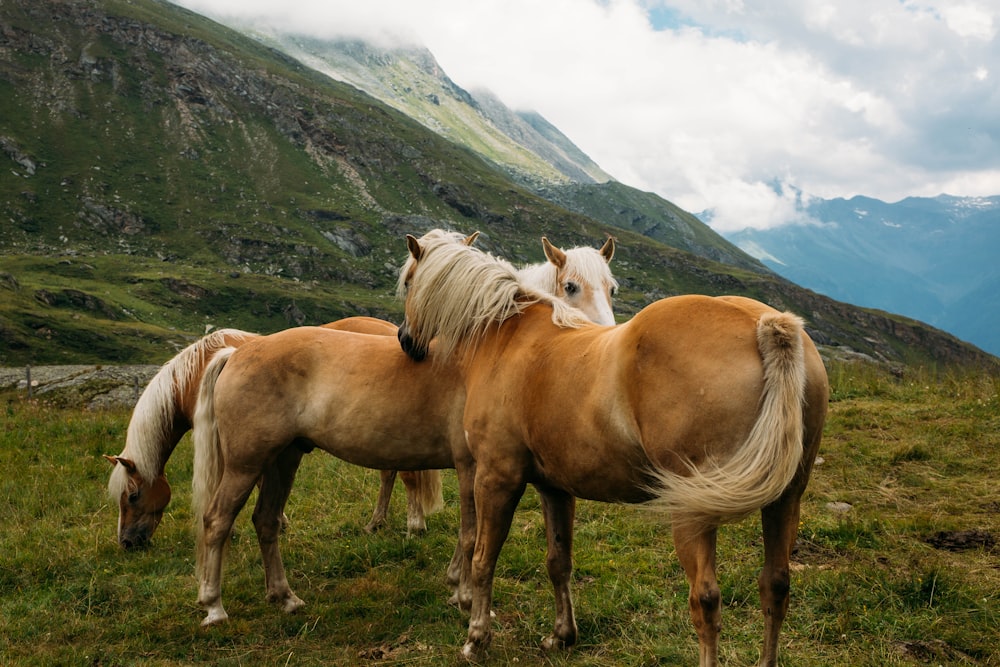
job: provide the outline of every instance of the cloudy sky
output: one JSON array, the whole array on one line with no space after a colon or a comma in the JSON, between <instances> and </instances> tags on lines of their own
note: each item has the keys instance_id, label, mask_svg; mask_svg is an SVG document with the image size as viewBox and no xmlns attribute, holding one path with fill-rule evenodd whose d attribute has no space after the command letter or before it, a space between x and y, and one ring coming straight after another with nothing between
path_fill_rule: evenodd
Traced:
<instances>
[{"instance_id":1,"label":"cloudy sky","mask_svg":"<svg viewBox=\"0 0 1000 667\"><path fill-rule=\"evenodd\" d=\"M537 110L620 182L659 194L692 212L714 209L713 226L720 230L774 226L798 220L795 191L822 198L866 195L892 202L908 196L1000 194L1000 0L384 0L178 0L179 4L221 20L237 17L319 37L360 36L388 45L400 40L428 47L453 81L466 88L488 87L511 108Z\"/></svg>"}]
</instances>

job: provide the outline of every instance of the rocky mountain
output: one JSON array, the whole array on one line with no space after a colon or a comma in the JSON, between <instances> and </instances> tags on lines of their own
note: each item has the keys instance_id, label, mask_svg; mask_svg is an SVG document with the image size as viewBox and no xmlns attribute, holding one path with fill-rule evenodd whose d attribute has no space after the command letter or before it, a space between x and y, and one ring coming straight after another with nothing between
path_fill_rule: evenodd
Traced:
<instances>
[{"instance_id":1,"label":"rocky mountain","mask_svg":"<svg viewBox=\"0 0 1000 667\"><path fill-rule=\"evenodd\" d=\"M649 216L601 204L634 226L619 227L543 197L505 169L353 86L336 81L284 53L191 12L157 0L5 0L0 6L0 251L0 365L92 363L161 363L211 327L229 326L264 332L361 313L398 320L402 308L393 295L397 272L406 252L402 236L438 226L483 233L477 245L517 262L542 261L541 235L563 246L602 243L608 233L619 240L614 266L622 287L615 309L625 318L654 299L679 293L744 294L807 316L811 335L831 352L851 351L890 361L995 365L998 360L937 330L907 318L852 307L801 288L760 267L737 266L640 234L662 227ZM687 243L701 247L711 237L685 214L667 214L692 226ZM641 198L628 206L652 205Z\"/></svg>"},{"instance_id":2,"label":"rocky mountain","mask_svg":"<svg viewBox=\"0 0 1000 667\"><path fill-rule=\"evenodd\" d=\"M719 235L695 217L655 195L616 182L554 126L535 112L512 110L488 90L465 91L448 77L429 50L418 46L383 47L357 40L322 40L237 24L232 26L338 80L347 82L423 124L429 129L473 151L524 186L544 198L603 223L637 232L676 248L753 271L764 271L764 266Z\"/></svg>"},{"instance_id":3,"label":"rocky mountain","mask_svg":"<svg viewBox=\"0 0 1000 667\"><path fill-rule=\"evenodd\" d=\"M286 53L332 78L351 84L451 140L467 147L523 184L530 185L576 182L597 183L612 179L557 129L537 114L513 112L487 90L469 92L455 84L443 70L429 50L418 46L383 47L359 40L327 40L263 30L259 27L243 26L246 33Z\"/></svg>"},{"instance_id":4,"label":"rocky mountain","mask_svg":"<svg viewBox=\"0 0 1000 667\"><path fill-rule=\"evenodd\" d=\"M994 354L1000 354L1000 263L996 260L1000 244L1000 197L974 198L942 195L934 198L908 198L892 204L866 197L810 201L803 207L808 224L792 225L766 230L747 230L727 235L730 240L786 278L834 298L862 306L905 314L946 330Z\"/></svg>"}]
</instances>

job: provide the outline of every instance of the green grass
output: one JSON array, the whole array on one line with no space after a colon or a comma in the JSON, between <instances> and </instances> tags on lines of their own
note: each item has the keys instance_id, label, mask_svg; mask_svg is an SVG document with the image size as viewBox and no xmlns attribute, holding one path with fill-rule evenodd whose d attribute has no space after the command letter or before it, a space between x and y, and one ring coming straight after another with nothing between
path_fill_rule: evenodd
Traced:
<instances>
[{"instance_id":1,"label":"green grass","mask_svg":"<svg viewBox=\"0 0 1000 667\"><path fill-rule=\"evenodd\" d=\"M231 620L221 627L202 630L196 596L190 510L191 445L185 437L167 469L175 496L149 550L125 554L114 541L116 506L105 497L108 466L98 455L121 450L128 419L126 411L90 412L57 408L10 394L2 398L0 426L0 664L178 665L206 661L222 664L457 664L467 618L448 605L444 574L457 528L455 477L445 473L447 510L430 517L427 535L405 539L402 491L397 489L387 530L373 536L363 533L378 485L378 475L319 453L306 457L288 508L291 525L281 544L290 582L308 606L295 615L283 615L263 600L263 572L247 507L240 515L226 565L223 593ZM781 637L782 665L1000 665L1000 547L947 551L934 548L926 539L941 530L978 530L1000 537L1000 409L1000 383L993 377L908 371L895 375L864 366L836 365L831 369L832 399L821 459L806 495L796 553L791 610ZM490 654L493 664L606 665L695 664L697 644L686 610L687 584L673 554L668 525L636 508L583 502L578 507L574 587L581 643L567 653L544 657L537 646L553 621L552 594L544 569L544 527L536 493L527 491L500 559L496 589L496 634ZM751 664L756 660L762 629L756 584L761 555L758 520L752 518L720 531L719 566L724 605L721 657L725 665ZM845 514L827 508L831 501L852 504Z\"/></svg>"}]
</instances>

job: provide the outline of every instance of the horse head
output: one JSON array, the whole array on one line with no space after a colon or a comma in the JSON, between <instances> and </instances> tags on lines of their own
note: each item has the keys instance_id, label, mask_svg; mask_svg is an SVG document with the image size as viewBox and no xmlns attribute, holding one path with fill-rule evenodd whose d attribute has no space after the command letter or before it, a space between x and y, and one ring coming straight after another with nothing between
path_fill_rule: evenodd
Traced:
<instances>
[{"instance_id":1,"label":"horse head","mask_svg":"<svg viewBox=\"0 0 1000 667\"><path fill-rule=\"evenodd\" d=\"M612 275L609 264L614 254L615 247L613 238L609 237L599 251L588 247L580 247L564 251L551 244L546 237L542 237L543 250L552 270L548 271L547 284L539 285L542 289L584 312L588 319L600 325L611 326L615 324L612 302L618 288L617 282ZM532 266L522 273L522 279L532 274Z\"/></svg>"},{"instance_id":2,"label":"horse head","mask_svg":"<svg viewBox=\"0 0 1000 667\"><path fill-rule=\"evenodd\" d=\"M426 253L421 243L422 240L433 239L439 242L453 242L466 246L471 246L479 235L478 231L466 236L453 232L446 232L442 230L433 230L420 239L407 233L406 239L409 256L401 271L397 288L397 294L409 303L409 298L418 263ZM404 352L415 361L421 361L427 356L428 344L419 343L411 333L411 313L407 311L402 324L398 328L397 337Z\"/></svg>"},{"instance_id":3,"label":"horse head","mask_svg":"<svg viewBox=\"0 0 1000 667\"><path fill-rule=\"evenodd\" d=\"M120 476L117 481L121 488L118 498L120 511L118 529L118 542L125 550L148 546L151 537L162 518L163 513L171 498L170 485L162 472L151 482L144 479L133 462L122 456L103 456L116 468L113 474Z\"/></svg>"}]
</instances>

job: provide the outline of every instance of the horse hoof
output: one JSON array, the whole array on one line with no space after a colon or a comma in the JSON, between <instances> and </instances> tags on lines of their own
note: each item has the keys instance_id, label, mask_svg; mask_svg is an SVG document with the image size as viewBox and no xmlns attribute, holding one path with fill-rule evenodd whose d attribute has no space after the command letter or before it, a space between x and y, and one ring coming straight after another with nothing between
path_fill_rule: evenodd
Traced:
<instances>
[{"instance_id":1,"label":"horse hoof","mask_svg":"<svg viewBox=\"0 0 1000 667\"><path fill-rule=\"evenodd\" d=\"M482 646L473 642L467 642L462 649L462 658L469 662L481 662L485 657L486 651Z\"/></svg>"},{"instance_id":2,"label":"horse hoof","mask_svg":"<svg viewBox=\"0 0 1000 667\"><path fill-rule=\"evenodd\" d=\"M221 608L219 609L214 609L209 611L201 623L201 627L208 627L223 623L228 619L228 614Z\"/></svg>"},{"instance_id":3,"label":"horse hoof","mask_svg":"<svg viewBox=\"0 0 1000 667\"><path fill-rule=\"evenodd\" d=\"M541 645L542 651L549 652L564 651L568 646L567 642L552 635L550 635L543 640Z\"/></svg>"},{"instance_id":4,"label":"horse hoof","mask_svg":"<svg viewBox=\"0 0 1000 667\"><path fill-rule=\"evenodd\" d=\"M292 595L285 599L281 606L282 611L286 613L292 613L305 606L305 602L296 596Z\"/></svg>"}]
</instances>

